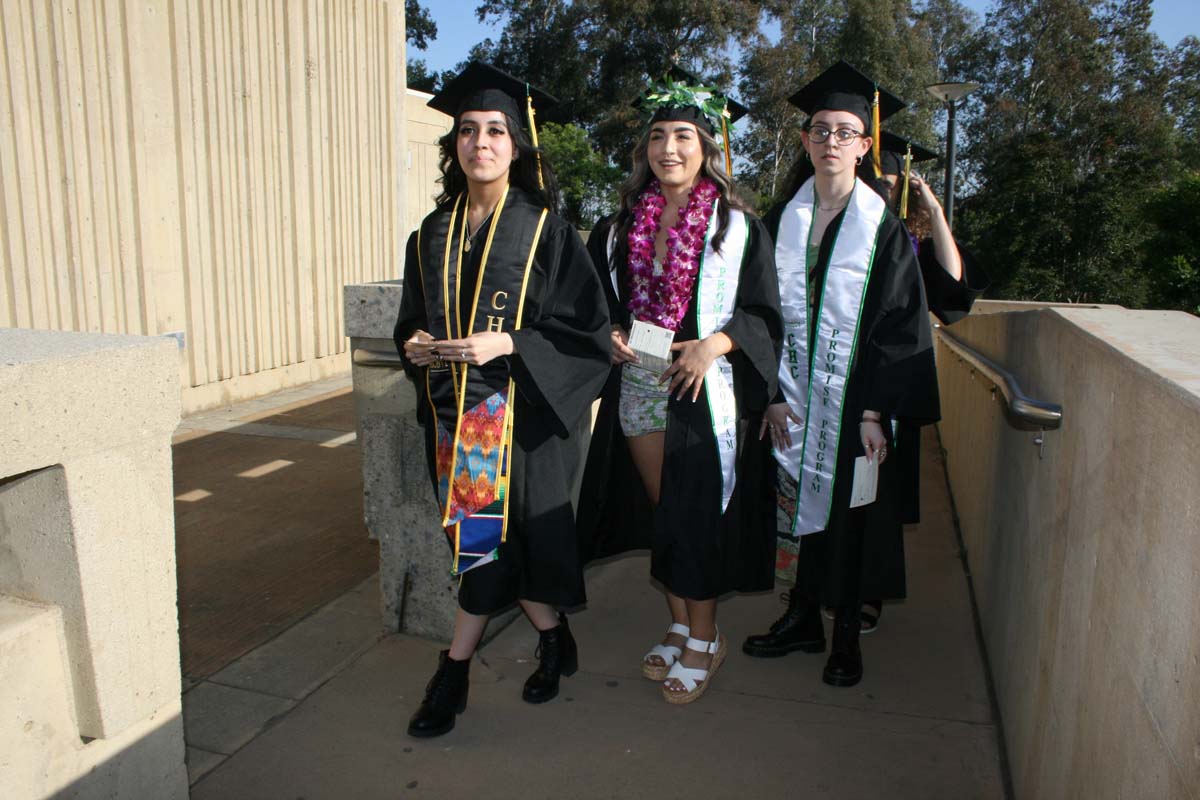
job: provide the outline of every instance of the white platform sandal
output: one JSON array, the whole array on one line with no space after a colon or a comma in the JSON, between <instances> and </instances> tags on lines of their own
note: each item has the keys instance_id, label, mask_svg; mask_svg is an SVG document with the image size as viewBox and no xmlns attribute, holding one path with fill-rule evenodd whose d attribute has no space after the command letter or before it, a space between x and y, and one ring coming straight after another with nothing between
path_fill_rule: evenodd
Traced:
<instances>
[{"instance_id":1,"label":"white platform sandal","mask_svg":"<svg viewBox=\"0 0 1200 800\"><path fill-rule=\"evenodd\" d=\"M648 651L643 658L642 667L642 673L645 678L657 681L663 681L667 676L668 672L681 654L681 649L673 645L657 644ZM668 629L668 634L676 634L687 637L691 634L688 626L673 622ZM665 664L656 664L646 661L653 656L659 656Z\"/></svg>"},{"instance_id":2,"label":"white platform sandal","mask_svg":"<svg viewBox=\"0 0 1200 800\"><path fill-rule=\"evenodd\" d=\"M671 704L687 704L695 701L707 690L712 677L723 662L727 653L727 640L718 633L716 641L711 642L688 637L685 647L696 652L712 654L712 660L708 669L703 669L687 667L677 660L667 673L666 680L676 679L683 685L686 691L682 692L672 690L665 682L662 689L665 700Z\"/></svg>"}]
</instances>

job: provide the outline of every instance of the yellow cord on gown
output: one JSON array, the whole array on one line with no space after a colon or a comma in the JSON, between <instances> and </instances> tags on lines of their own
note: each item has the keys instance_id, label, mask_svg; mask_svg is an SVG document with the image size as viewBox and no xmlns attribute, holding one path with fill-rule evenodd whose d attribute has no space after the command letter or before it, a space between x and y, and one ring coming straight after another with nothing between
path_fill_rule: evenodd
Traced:
<instances>
[{"instance_id":1,"label":"yellow cord on gown","mask_svg":"<svg viewBox=\"0 0 1200 800\"><path fill-rule=\"evenodd\" d=\"M731 156L730 136L729 132L728 117L723 115L721 120L722 124L722 135L724 147L726 164L726 170L729 177L733 177L733 170Z\"/></svg>"}]
</instances>

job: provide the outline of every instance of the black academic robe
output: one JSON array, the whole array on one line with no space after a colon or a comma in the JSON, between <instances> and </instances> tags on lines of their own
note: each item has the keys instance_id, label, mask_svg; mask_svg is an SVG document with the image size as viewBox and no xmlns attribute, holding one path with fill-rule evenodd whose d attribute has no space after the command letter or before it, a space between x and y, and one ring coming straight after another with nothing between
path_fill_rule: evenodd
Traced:
<instances>
[{"instance_id":1,"label":"black academic robe","mask_svg":"<svg viewBox=\"0 0 1200 800\"><path fill-rule=\"evenodd\" d=\"M898 599L906 597L906 576L902 525L919 523L920 449L920 427L912 421L904 418L897 420L888 455L880 469L878 501L865 508L867 535L879 543L872 548L864 565L862 590L864 599ZM971 252L956 242L963 265L963 275L957 281L945 271L937 260L933 240L925 239L918 243L917 255L930 311L944 324L950 325L968 315L974 302L987 289L988 279Z\"/></svg>"},{"instance_id":2,"label":"black academic robe","mask_svg":"<svg viewBox=\"0 0 1200 800\"><path fill-rule=\"evenodd\" d=\"M497 560L465 572L460 586L459 603L470 614L490 614L521 598L565 607L584 603L585 594L570 496L581 462L590 406L608 375L610 359L610 329L608 311L598 279L576 230L552 213L547 218L536 249L525 298L522 329L509 331L515 352L493 364L493 369L507 370L516 387L509 401L514 415L507 541L500 546ZM428 330L415 231L408 241L404 271L404 289L393 339L403 359L403 344L417 329ZM519 218L539 215L542 207L531 194L512 187L492 245L494 253L526 248L511 234ZM416 419L424 426L427 462L435 498L437 493L434 414L426 391L425 370L404 359L405 371L417 389ZM488 226L482 226L463 266L462 286L473 286L480 266ZM425 282L441 281L441 260L425 256ZM442 254L442 242L424 242L426 253ZM429 218L450 214L451 204L438 207ZM456 243L461 221L450 234Z\"/></svg>"},{"instance_id":3,"label":"black academic robe","mask_svg":"<svg viewBox=\"0 0 1200 800\"><path fill-rule=\"evenodd\" d=\"M931 328L920 269L905 227L889 210L877 234L874 262L866 289L856 348L844 399L842 435L839 440L831 512L825 531L802 536L796 585L807 596L829 606L855 605L875 577L864 580L863 568L879 559L880 537L866 536L865 507L849 509L854 459L865 454L857 426L864 410L879 411L885 420L893 416L923 425L938 421L940 413ZM820 288L845 211L831 221L823 236L814 270L816 287ZM778 234L779 222L787 203L779 203L763 220L773 240ZM816 325L815 315L810 315L810 325Z\"/></svg>"},{"instance_id":4,"label":"black academic robe","mask_svg":"<svg viewBox=\"0 0 1200 800\"><path fill-rule=\"evenodd\" d=\"M782 331L773 249L760 221L748 218L749 234L739 275L734 314L723 330L740 348L726 356L731 361L738 412L738 435L735 490L723 515L721 509L721 478L718 452L704 390L697 401L669 399L659 506L652 508L628 450L618 416L622 367L614 367L605 385L587 459L578 515L581 549L588 560L646 547L651 551L651 576L675 595L696 600L711 599L732 590L757 591L773 586L774 536L768 529L772 514L773 473L764 469L768 443L758 438L762 415L776 388ZM628 252L626 237L618 236L612 263L620 293L613 288L607 244L614 217L596 224L587 246L602 281L611 318L628 329L632 322L627 308ZM676 343L698 338L694 312L687 312L675 337Z\"/></svg>"}]
</instances>

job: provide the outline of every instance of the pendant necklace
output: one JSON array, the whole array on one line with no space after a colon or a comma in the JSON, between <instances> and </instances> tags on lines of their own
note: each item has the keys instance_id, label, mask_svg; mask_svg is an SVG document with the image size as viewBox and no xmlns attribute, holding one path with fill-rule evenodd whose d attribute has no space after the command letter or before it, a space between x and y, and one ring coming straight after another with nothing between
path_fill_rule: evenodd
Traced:
<instances>
[{"instance_id":1,"label":"pendant necklace","mask_svg":"<svg viewBox=\"0 0 1200 800\"><path fill-rule=\"evenodd\" d=\"M464 251L470 252L475 238L479 232L488 222L494 212L494 208L480 224L474 233L472 233L468 222L464 219L464 225L466 229L466 238L464 244Z\"/></svg>"}]
</instances>

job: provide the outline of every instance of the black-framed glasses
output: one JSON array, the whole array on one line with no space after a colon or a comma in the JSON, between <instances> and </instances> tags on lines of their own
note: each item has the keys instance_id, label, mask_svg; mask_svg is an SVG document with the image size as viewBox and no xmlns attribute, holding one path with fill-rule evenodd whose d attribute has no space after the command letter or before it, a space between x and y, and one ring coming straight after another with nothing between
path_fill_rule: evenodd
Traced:
<instances>
[{"instance_id":1,"label":"black-framed glasses","mask_svg":"<svg viewBox=\"0 0 1200 800\"><path fill-rule=\"evenodd\" d=\"M826 142L831 135L834 137L836 145L840 147L844 147L848 146L856 139L865 135L850 128L841 128L834 130L819 126L813 126L808 132L810 140L817 144L822 144Z\"/></svg>"}]
</instances>

